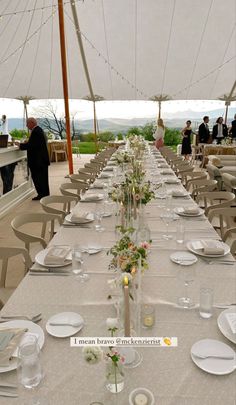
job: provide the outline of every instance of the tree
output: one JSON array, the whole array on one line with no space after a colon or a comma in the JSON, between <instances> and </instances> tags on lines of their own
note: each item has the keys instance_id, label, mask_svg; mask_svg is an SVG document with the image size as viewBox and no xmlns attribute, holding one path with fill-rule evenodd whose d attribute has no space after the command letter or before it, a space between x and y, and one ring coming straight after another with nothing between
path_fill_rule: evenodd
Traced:
<instances>
[{"instance_id":1,"label":"tree","mask_svg":"<svg viewBox=\"0 0 236 405\"><path fill-rule=\"evenodd\" d=\"M58 116L57 108L50 102L48 102L40 107L35 111L35 115L39 118L39 123L42 127L42 128L51 133L55 135L59 135L62 138L64 138L66 129L65 124L65 118L63 117Z\"/></svg>"}]
</instances>

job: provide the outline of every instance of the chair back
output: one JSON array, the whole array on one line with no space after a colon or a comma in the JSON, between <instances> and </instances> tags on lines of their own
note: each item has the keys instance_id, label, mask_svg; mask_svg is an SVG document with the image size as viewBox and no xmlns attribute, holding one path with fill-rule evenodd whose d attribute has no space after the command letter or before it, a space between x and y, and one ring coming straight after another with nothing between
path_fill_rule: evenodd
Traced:
<instances>
[{"instance_id":1,"label":"chair back","mask_svg":"<svg viewBox=\"0 0 236 405\"><path fill-rule=\"evenodd\" d=\"M60 215L62 220L64 220L65 216L70 213L71 207L71 203L73 202L77 203L77 197L61 195L57 195L53 196L49 196L43 197L40 201L41 204L44 211L50 213ZM59 210L58 206L61 206ZM55 207L56 204L57 207Z\"/></svg>"},{"instance_id":2,"label":"chair back","mask_svg":"<svg viewBox=\"0 0 236 405\"><path fill-rule=\"evenodd\" d=\"M0 287L4 287L5 289L6 276L9 258L13 257L14 256L19 255L23 256L25 267L25 273L27 272L32 265L32 261L28 252L25 248L17 247L0 246L0 260L2 261L2 265L0 281Z\"/></svg>"}]
</instances>

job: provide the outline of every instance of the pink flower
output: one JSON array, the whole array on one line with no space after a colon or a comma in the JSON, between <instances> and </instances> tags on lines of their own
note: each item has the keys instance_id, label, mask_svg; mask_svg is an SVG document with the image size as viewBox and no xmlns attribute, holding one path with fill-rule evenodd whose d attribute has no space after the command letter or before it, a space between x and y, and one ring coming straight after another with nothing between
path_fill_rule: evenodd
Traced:
<instances>
[{"instance_id":1,"label":"pink flower","mask_svg":"<svg viewBox=\"0 0 236 405\"><path fill-rule=\"evenodd\" d=\"M141 245L142 248L147 249L151 246L150 245L148 242L142 242Z\"/></svg>"}]
</instances>

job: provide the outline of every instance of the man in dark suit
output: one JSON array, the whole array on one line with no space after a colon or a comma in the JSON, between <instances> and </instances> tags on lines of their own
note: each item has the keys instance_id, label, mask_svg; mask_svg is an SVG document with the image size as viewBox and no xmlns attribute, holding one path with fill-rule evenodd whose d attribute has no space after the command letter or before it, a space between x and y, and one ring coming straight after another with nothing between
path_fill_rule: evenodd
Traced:
<instances>
[{"instance_id":1,"label":"man in dark suit","mask_svg":"<svg viewBox=\"0 0 236 405\"><path fill-rule=\"evenodd\" d=\"M213 132L212 134L213 140L216 140L218 145L219 144L220 144L223 139L228 136L228 129L226 125L224 124L223 123L223 118L221 117L219 117L216 122L216 123L213 127Z\"/></svg>"},{"instance_id":2,"label":"man in dark suit","mask_svg":"<svg viewBox=\"0 0 236 405\"><path fill-rule=\"evenodd\" d=\"M210 133L208 124L209 122L209 118L208 116L204 116L203 118L203 122L204 123L200 124L198 131L198 142L201 143L208 143L208 142L210 138Z\"/></svg>"},{"instance_id":3,"label":"man in dark suit","mask_svg":"<svg viewBox=\"0 0 236 405\"><path fill-rule=\"evenodd\" d=\"M48 171L48 167L50 163L47 146L47 141L44 132L41 127L38 126L35 118L31 117L27 119L27 126L31 133L28 142L19 144L21 150L27 150L27 154L28 164L31 174L32 179L36 190L38 194L33 200L40 200L41 198L50 194L49 190Z\"/></svg>"},{"instance_id":4,"label":"man in dark suit","mask_svg":"<svg viewBox=\"0 0 236 405\"><path fill-rule=\"evenodd\" d=\"M234 116L234 120L232 121L231 126L229 133L230 133L232 138L235 139L236 139L236 113Z\"/></svg>"}]
</instances>

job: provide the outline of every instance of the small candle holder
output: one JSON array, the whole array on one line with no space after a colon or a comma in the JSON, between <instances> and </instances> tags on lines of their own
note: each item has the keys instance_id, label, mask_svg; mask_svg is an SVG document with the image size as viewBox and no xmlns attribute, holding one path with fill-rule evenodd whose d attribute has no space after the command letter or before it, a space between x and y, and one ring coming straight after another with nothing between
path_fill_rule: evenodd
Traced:
<instances>
[{"instance_id":1,"label":"small candle holder","mask_svg":"<svg viewBox=\"0 0 236 405\"><path fill-rule=\"evenodd\" d=\"M146 328L151 328L154 326L155 322L155 307L152 305L148 304L144 304L142 305L141 314L141 322L143 327Z\"/></svg>"}]
</instances>

